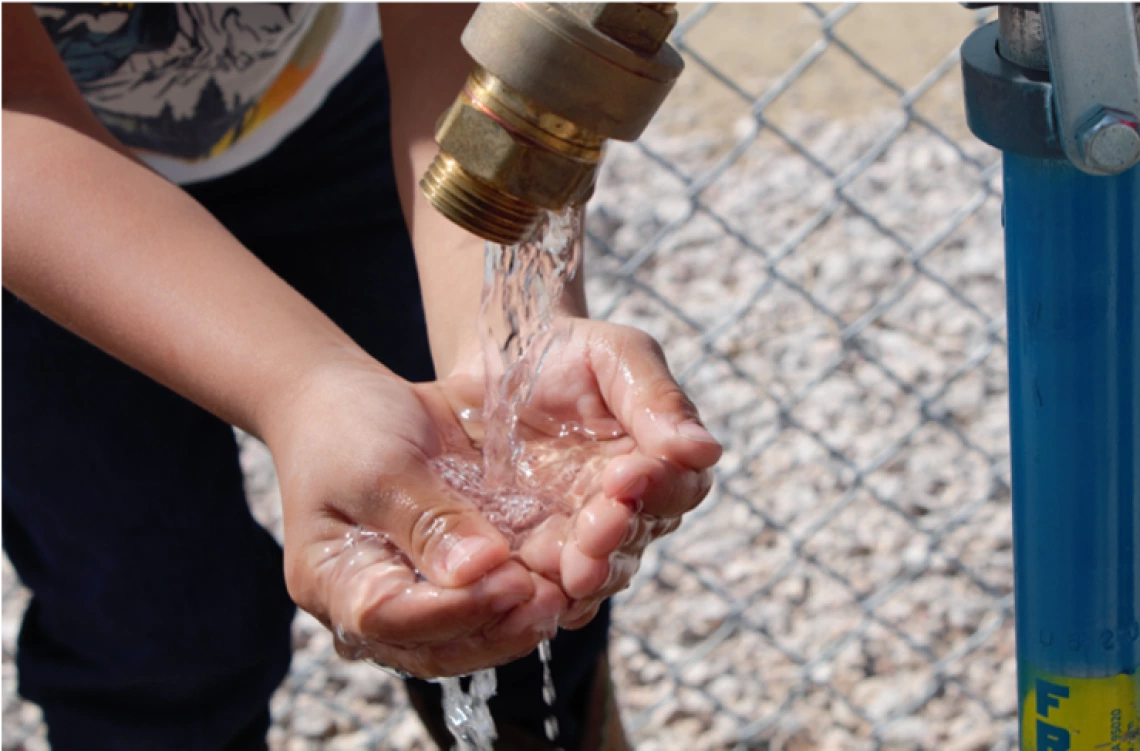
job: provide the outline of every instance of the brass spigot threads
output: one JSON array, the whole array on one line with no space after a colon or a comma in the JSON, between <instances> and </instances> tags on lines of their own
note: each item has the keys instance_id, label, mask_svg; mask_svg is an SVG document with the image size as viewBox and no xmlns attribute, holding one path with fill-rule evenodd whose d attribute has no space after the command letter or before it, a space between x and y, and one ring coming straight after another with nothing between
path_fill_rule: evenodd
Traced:
<instances>
[{"instance_id":1,"label":"brass spigot threads","mask_svg":"<svg viewBox=\"0 0 1140 751\"><path fill-rule=\"evenodd\" d=\"M490 183L468 173L455 159L444 153L439 153L420 182L420 189L432 205L450 220L470 232L487 240L505 245L509 245L525 240L535 231L542 215L542 209L505 193Z\"/></svg>"},{"instance_id":2,"label":"brass spigot threads","mask_svg":"<svg viewBox=\"0 0 1140 751\"><path fill-rule=\"evenodd\" d=\"M591 195L605 138L540 107L479 66L469 76L465 86L450 109L441 118L435 135L441 151L421 184L431 203L452 221L489 240L507 244L528 240L544 210L556 211L568 205L582 205Z\"/></svg>"}]
</instances>

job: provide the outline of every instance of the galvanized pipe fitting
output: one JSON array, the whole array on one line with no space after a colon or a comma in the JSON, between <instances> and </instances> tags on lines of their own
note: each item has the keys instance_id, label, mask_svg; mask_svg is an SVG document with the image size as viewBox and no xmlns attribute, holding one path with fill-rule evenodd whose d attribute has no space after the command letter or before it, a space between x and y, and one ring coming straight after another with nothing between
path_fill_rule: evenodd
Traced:
<instances>
[{"instance_id":1,"label":"galvanized pipe fitting","mask_svg":"<svg viewBox=\"0 0 1140 751\"><path fill-rule=\"evenodd\" d=\"M673 3L481 4L462 35L462 43L477 65L452 107L440 118L435 134L441 151L421 181L420 188L435 208L464 228L488 240L509 245L530 238L545 212L583 204L590 198L606 139L635 140L648 124L684 67L679 55L665 41L678 19Z\"/></svg>"},{"instance_id":2,"label":"galvanized pipe fitting","mask_svg":"<svg viewBox=\"0 0 1140 751\"><path fill-rule=\"evenodd\" d=\"M1003 4L998 7L998 19L999 29L998 48L1002 57L1019 66L1040 71L1048 71L1048 56L1045 44L1044 28L1039 10L1016 4Z\"/></svg>"},{"instance_id":3,"label":"galvanized pipe fitting","mask_svg":"<svg viewBox=\"0 0 1140 751\"><path fill-rule=\"evenodd\" d=\"M996 77L1016 82L1014 94L1028 92L1034 86L1048 90L1044 103L1051 138L1076 168L1093 175L1116 175L1140 163L1140 62L1137 57L1137 37L1140 33L1140 3L1087 8L1060 4L1042 9L1042 5L1002 4L999 8L997 51L1002 59L1016 66L1018 72L1004 71ZM1007 97L990 110L1005 115L1013 108L1014 97ZM1019 129L1023 134L1039 129Z\"/></svg>"}]
</instances>

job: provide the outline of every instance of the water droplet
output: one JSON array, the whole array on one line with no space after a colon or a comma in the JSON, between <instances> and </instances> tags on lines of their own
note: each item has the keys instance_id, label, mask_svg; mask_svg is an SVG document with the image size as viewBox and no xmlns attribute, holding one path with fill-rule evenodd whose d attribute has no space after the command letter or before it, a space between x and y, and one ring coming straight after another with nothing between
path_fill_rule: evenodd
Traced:
<instances>
[{"instance_id":1,"label":"water droplet","mask_svg":"<svg viewBox=\"0 0 1140 751\"><path fill-rule=\"evenodd\" d=\"M545 703L553 710L556 697L556 692L551 668L552 648L549 640L545 640L539 643L538 649L539 657L543 667L543 686L542 693ZM553 742L557 740L559 730L556 716L552 712L545 721L545 728L547 739Z\"/></svg>"},{"instance_id":2,"label":"water droplet","mask_svg":"<svg viewBox=\"0 0 1140 751\"><path fill-rule=\"evenodd\" d=\"M559 728L557 720L555 716L552 715L547 717L544 723L544 726L547 739L554 743L557 739L559 734Z\"/></svg>"}]
</instances>

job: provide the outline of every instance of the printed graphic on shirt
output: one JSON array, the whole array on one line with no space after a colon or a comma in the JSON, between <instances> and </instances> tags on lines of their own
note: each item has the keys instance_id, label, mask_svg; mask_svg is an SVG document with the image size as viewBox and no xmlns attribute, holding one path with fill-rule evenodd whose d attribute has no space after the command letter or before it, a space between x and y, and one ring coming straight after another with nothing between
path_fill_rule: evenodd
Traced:
<instances>
[{"instance_id":1,"label":"printed graphic on shirt","mask_svg":"<svg viewBox=\"0 0 1140 751\"><path fill-rule=\"evenodd\" d=\"M194 161L218 154L262 122L289 100L313 71L339 19L340 6L293 3L261 4L182 3L170 4L128 3L91 4L39 3L36 12L89 105L117 138L132 148Z\"/></svg>"}]
</instances>

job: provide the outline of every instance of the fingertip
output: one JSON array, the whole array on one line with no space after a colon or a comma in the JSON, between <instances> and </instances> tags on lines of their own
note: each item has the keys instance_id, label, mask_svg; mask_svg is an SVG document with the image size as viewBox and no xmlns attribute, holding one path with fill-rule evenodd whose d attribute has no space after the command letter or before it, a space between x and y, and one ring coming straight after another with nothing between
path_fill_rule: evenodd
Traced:
<instances>
[{"instance_id":1,"label":"fingertip","mask_svg":"<svg viewBox=\"0 0 1140 751\"><path fill-rule=\"evenodd\" d=\"M701 444L710 444L720 448L721 444L704 426L697 422L689 421L681 423L677 427L677 433L687 440Z\"/></svg>"},{"instance_id":2,"label":"fingertip","mask_svg":"<svg viewBox=\"0 0 1140 751\"><path fill-rule=\"evenodd\" d=\"M723 453L723 447L708 430L697 422L689 421L677 425L673 436L666 442L662 458L691 469L700 470L711 468L719 461Z\"/></svg>"},{"instance_id":3,"label":"fingertip","mask_svg":"<svg viewBox=\"0 0 1140 751\"><path fill-rule=\"evenodd\" d=\"M552 636L569 604L566 597L557 585L536 574L531 574L534 587L534 595L531 599L515 608L496 629L501 634L509 637L538 636L539 640Z\"/></svg>"},{"instance_id":4,"label":"fingertip","mask_svg":"<svg viewBox=\"0 0 1140 751\"><path fill-rule=\"evenodd\" d=\"M587 602L571 607L564 616L559 625L563 629L571 631L578 630L589 624L596 616L601 606L601 602L591 604Z\"/></svg>"},{"instance_id":5,"label":"fingertip","mask_svg":"<svg viewBox=\"0 0 1140 751\"><path fill-rule=\"evenodd\" d=\"M648 487L657 463L642 454L631 453L611 460L605 468L602 479L602 491L606 496L616 499L640 499Z\"/></svg>"},{"instance_id":6,"label":"fingertip","mask_svg":"<svg viewBox=\"0 0 1140 751\"><path fill-rule=\"evenodd\" d=\"M669 475L669 464L664 460L651 457L639 451L613 460L606 468L602 483L602 491L608 498L622 501L630 510L633 516L640 514L645 508L647 498L655 494L657 488Z\"/></svg>"},{"instance_id":7,"label":"fingertip","mask_svg":"<svg viewBox=\"0 0 1140 751\"><path fill-rule=\"evenodd\" d=\"M628 535L637 513L640 501L635 498L610 498L601 496L593 499L579 512L575 525L575 540L580 551L592 558L604 558L617 550ZM646 479L642 487L649 486Z\"/></svg>"},{"instance_id":8,"label":"fingertip","mask_svg":"<svg viewBox=\"0 0 1140 751\"><path fill-rule=\"evenodd\" d=\"M556 618L562 615L569 606L569 600L558 585L542 576L531 573L535 588L535 601L542 604L543 612L547 615Z\"/></svg>"},{"instance_id":9,"label":"fingertip","mask_svg":"<svg viewBox=\"0 0 1140 751\"><path fill-rule=\"evenodd\" d=\"M723 453L723 446L692 416L676 413L658 413L647 411L644 418L635 423L633 434L639 449L646 456L664 460L683 467L700 470L715 465Z\"/></svg>"},{"instance_id":10,"label":"fingertip","mask_svg":"<svg viewBox=\"0 0 1140 751\"><path fill-rule=\"evenodd\" d=\"M562 586L568 596L573 599L585 598L597 592L605 583L609 574L609 561L605 558L598 559L588 556L580 550L576 542L570 541L563 549L561 570L562 574Z\"/></svg>"},{"instance_id":11,"label":"fingertip","mask_svg":"<svg viewBox=\"0 0 1140 751\"><path fill-rule=\"evenodd\" d=\"M526 537L518 551L519 556L524 564L532 571L552 580L560 580L560 561L570 519L564 515L559 514L549 517Z\"/></svg>"},{"instance_id":12,"label":"fingertip","mask_svg":"<svg viewBox=\"0 0 1140 751\"><path fill-rule=\"evenodd\" d=\"M536 588L531 575L521 563L509 559L507 562L492 571L480 584L489 600L491 612L498 614L502 614L535 597Z\"/></svg>"},{"instance_id":13,"label":"fingertip","mask_svg":"<svg viewBox=\"0 0 1140 751\"><path fill-rule=\"evenodd\" d=\"M510 556L510 549L505 539L499 534L494 537L478 535L457 538L443 548L437 558L441 560L441 565L436 566L439 582L442 586L459 587L471 584L506 562Z\"/></svg>"}]
</instances>

